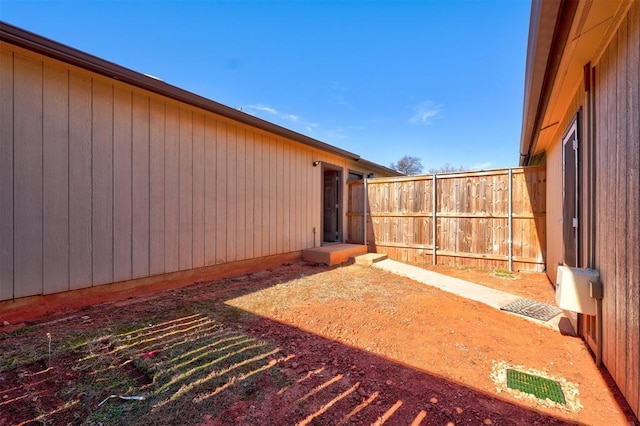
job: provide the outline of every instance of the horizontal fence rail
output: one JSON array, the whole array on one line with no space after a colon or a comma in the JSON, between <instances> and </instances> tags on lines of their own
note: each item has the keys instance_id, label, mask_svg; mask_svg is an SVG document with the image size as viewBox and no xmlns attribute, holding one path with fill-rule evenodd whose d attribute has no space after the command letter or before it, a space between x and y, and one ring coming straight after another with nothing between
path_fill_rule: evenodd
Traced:
<instances>
[{"instance_id":1,"label":"horizontal fence rail","mask_svg":"<svg viewBox=\"0 0 640 426\"><path fill-rule=\"evenodd\" d=\"M544 166L484 171L391 178L379 178L350 182L347 214L348 238L350 242L368 244L371 250L386 254L395 259L412 263L428 263L500 268L512 270L543 271L545 266L545 242L546 178Z\"/></svg>"}]
</instances>

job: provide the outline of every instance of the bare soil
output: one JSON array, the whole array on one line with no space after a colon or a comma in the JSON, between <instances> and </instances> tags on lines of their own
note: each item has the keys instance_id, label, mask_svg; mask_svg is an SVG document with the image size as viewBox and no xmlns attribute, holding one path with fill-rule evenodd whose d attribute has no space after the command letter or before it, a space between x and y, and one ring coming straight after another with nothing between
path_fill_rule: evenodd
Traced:
<instances>
[{"instance_id":1,"label":"bare soil","mask_svg":"<svg viewBox=\"0 0 640 426\"><path fill-rule=\"evenodd\" d=\"M189 287L111 303L0 328L0 424L182 424L205 425L246 424L266 425L306 424L545 425L549 424L640 425L603 370L598 370L584 342L527 320L376 269L354 265L332 268L302 262L232 279L199 283ZM553 301L553 289L544 274L505 274L492 271L438 267L437 271L541 301ZM573 392L571 404L559 405L507 390L495 381L497 368L506 365L537 372L562 382ZM144 400L124 400L116 396L136 396Z\"/></svg>"},{"instance_id":2,"label":"bare soil","mask_svg":"<svg viewBox=\"0 0 640 426\"><path fill-rule=\"evenodd\" d=\"M413 265L439 273L479 284L532 300L555 305L555 293L554 286L544 273L522 272L511 272L499 269L495 270L489 270L480 268L451 266L445 265L413 264Z\"/></svg>"}]
</instances>

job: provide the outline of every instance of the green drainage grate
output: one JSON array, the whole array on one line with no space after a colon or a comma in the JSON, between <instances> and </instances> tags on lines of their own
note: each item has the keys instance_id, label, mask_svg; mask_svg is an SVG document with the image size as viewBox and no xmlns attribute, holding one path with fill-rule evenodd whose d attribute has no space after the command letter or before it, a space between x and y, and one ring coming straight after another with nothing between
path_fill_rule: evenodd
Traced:
<instances>
[{"instance_id":1,"label":"green drainage grate","mask_svg":"<svg viewBox=\"0 0 640 426\"><path fill-rule=\"evenodd\" d=\"M564 395L560 384L556 381L529 374L511 369L507 369L507 387L531 394L541 399L547 399L562 404L566 403Z\"/></svg>"}]
</instances>

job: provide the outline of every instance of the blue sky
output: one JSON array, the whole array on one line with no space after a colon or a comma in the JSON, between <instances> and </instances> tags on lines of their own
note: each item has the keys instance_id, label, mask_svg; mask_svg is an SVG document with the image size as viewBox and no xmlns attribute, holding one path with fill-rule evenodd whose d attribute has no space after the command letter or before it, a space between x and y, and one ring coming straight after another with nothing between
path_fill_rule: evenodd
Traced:
<instances>
[{"instance_id":1,"label":"blue sky","mask_svg":"<svg viewBox=\"0 0 640 426\"><path fill-rule=\"evenodd\" d=\"M420 157L426 170L448 164L478 169L517 166L522 115L524 74L530 3L525 0L483 1L166 1L58 1L0 0L0 19L17 26L164 81L309 136L353 152L385 166L406 154Z\"/></svg>"}]
</instances>

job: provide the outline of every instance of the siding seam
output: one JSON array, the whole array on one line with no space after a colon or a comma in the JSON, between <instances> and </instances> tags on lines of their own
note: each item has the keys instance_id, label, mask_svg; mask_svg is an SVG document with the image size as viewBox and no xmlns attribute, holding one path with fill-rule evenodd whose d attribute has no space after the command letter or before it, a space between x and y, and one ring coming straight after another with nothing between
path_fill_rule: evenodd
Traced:
<instances>
[{"instance_id":1,"label":"siding seam","mask_svg":"<svg viewBox=\"0 0 640 426\"><path fill-rule=\"evenodd\" d=\"M71 200L71 174L70 169L71 159L71 123L70 125L71 117L71 72L69 68L67 68L67 290L71 290L71 222Z\"/></svg>"},{"instance_id":2,"label":"siding seam","mask_svg":"<svg viewBox=\"0 0 640 426\"><path fill-rule=\"evenodd\" d=\"M163 270L166 274L167 271L166 246L167 212L167 205L166 201L167 197L166 178L167 155L166 150L166 102L163 101L162 105L163 129L163 141L164 139L163 148L163 180L162 184L163 188L163 211L164 209L163 218L163 242L162 247Z\"/></svg>"},{"instance_id":3,"label":"siding seam","mask_svg":"<svg viewBox=\"0 0 640 426\"><path fill-rule=\"evenodd\" d=\"M129 236L130 263L129 268L129 279L133 279L134 261L134 224L134 164L134 123L134 94L132 90L130 93L130 138L129 142L130 146L130 199L130 226L131 230Z\"/></svg>"},{"instance_id":4,"label":"siding seam","mask_svg":"<svg viewBox=\"0 0 640 426\"><path fill-rule=\"evenodd\" d=\"M147 233L147 275L151 275L151 199L151 145L152 141L151 130L151 99L148 95L146 101L147 105L147 165L148 163L147 172Z\"/></svg>"},{"instance_id":5,"label":"siding seam","mask_svg":"<svg viewBox=\"0 0 640 426\"><path fill-rule=\"evenodd\" d=\"M40 134L41 152L41 198L41 231L42 233L40 237L41 261L40 294L44 294L44 284L45 264L44 260L45 246L44 236L45 224L45 216L44 212L45 200L44 170L45 170L44 159L44 102L45 104L44 82L45 78L44 73L44 62L40 60L41 84L41 106L40 104L41 112Z\"/></svg>"},{"instance_id":6,"label":"siding seam","mask_svg":"<svg viewBox=\"0 0 640 426\"><path fill-rule=\"evenodd\" d=\"M12 52L12 142L11 144L12 148L11 153L12 151L12 284L11 282L12 290L11 289L12 299L15 299L15 265L16 261L15 250L16 233L15 218L15 180L15 129L16 125L15 120L15 76L16 75L15 68L15 52Z\"/></svg>"},{"instance_id":7,"label":"siding seam","mask_svg":"<svg viewBox=\"0 0 640 426\"><path fill-rule=\"evenodd\" d=\"M90 233L91 249L90 251L91 287L93 287L95 282L94 266L93 260L94 256L93 237L93 179L94 159L93 150L94 146L93 129L93 122L94 112L93 108L94 98L94 78L91 77L89 106L90 110L90 131L89 129L90 137L90 198L89 202L90 206Z\"/></svg>"},{"instance_id":8,"label":"siding seam","mask_svg":"<svg viewBox=\"0 0 640 426\"><path fill-rule=\"evenodd\" d=\"M194 131L194 117L192 109L191 111L191 146L192 144L191 153L191 210L192 214L191 219L191 268L195 267L194 266L194 233L195 223L194 200L194 187L195 189L194 180L194 155L193 151Z\"/></svg>"},{"instance_id":9,"label":"siding seam","mask_svg":"<svg viewBox=\"0 0 640 426\"><path fill-rule=\"evenodd\" d=\"M112 282L115 277L115 225L114 221L115 211L114 207L116 194L115 193L115 126L115 85L111 83L111 190L112 194L111 203L111 213L110 217L111 223L111 274L110 280Z\"/></svg>"}]
</instances>

